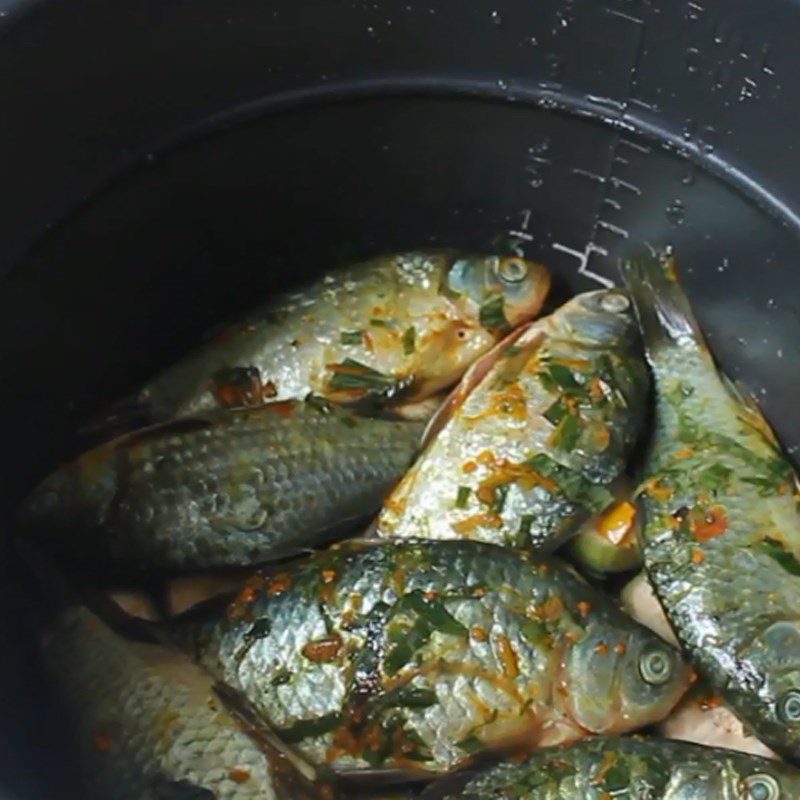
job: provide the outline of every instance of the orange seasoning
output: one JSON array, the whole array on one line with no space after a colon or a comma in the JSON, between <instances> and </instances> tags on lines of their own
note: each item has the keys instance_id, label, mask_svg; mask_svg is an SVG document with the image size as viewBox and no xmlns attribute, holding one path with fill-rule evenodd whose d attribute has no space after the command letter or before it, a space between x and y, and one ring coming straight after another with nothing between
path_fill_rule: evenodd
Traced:
<instances>
[{"instance_id":1,"label":"orange seasoning","mask_svg":"<svg viewBox=\"0 0 800 800\"><path fill-rule=\"evenodd\" d=\"M636 507L628 501L621 501L614 504L603 514L598 526L599 533L614 545L620 545L628 538L633 530L636 517Z\"/></svg>"},{"instance_id":2,"label":"orange seasoning","mask_svg":"<svg viewBox=\"0 0 800 800\"><path fill-rule=\"evenodd\" d=\"M501 635L494 639L499 660L502 666L504 676L512 681L519 676L518 658L508 637Z\"/></svg>"},{"instance_id":3,"label":"orange seasoning","mask_svg":"<svg viewBox=\"0 0 800 800\"><path fill-rule=\"evenodd\" d=\"M333 661L339 656L343 644L341 638L337 633L319 640L307 643L302 650L302 654L311 661L320 663L324 663Z\"/></svg>"},{"instance_id":4,"label":"orange seasoning","mask_svg":"<svg viewBox=\"0 0 800 800\"><path fill-rule=\"evenodd\" d=\"M237 767L230 770L228 774L231 780L238 784L243 784L250 780L251 774L247 769Z\"/></svg>"},{"instance_id":5,"label":"orange seasoning","mask_svg":"<svg viewBox=\"0 0 800 800\"><path fill-rule=\"evenodd\" d=\"M609 650L608 646L605 642L601 642L593 649L597 653L603 655L607 654Z\"/></svg>"},{"instance_id":6,"label":"orange seasoning","mask_svg":"<svg viewBox=\"0 0 800 800\"><path fill-rule=\"evenodd\" d=\"M693 518L691 530L695 538L698 542L706 542L722 534L727 530L728 520L724 510L721 506L713 506L699 519Z\"/></svg>"},{"instance_id":7,"label":"orange seasoning","mask_svg":"<svg viewBox=\"0 0 800 800\"><path fill-rule=\"evenodd\" d=\"M266 590L268 595L273 596L289 591L292 587L293 582L291 576L287 573L280 573L272 577Z\"/></svg>"}]
</instances>

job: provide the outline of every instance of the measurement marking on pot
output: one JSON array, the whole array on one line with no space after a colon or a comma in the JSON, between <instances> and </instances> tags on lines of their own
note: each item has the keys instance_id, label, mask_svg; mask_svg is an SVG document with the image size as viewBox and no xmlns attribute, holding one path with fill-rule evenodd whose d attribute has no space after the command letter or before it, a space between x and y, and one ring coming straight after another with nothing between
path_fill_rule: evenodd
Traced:
<instances>
[{"instance_id":1,"label":"measurement marking on pot","mask_svg":"<svg viewBox=\"0 0 800 800\"><path fill-rule=\"evenodd\" d=\"M622 207L621 203L607 196L602 199L602 204L607 205L613 209L617 211L621 211Z\"/></svg>"},{"instance_id":2,"label":"measurement marking on pot","mask_svg":"<svg viewBox=\"0 0 800 800\"><path fill-rule=\"evenodd\" d=\"M581 168L573 168L571 173L577 176L584 177L594 182L601 184L605 184L607 179L603 176L598 174Z\"/></svg>"},{"instance_id":3,"label":"measurement marking on pot","mask_svg":"<svg viewBox=\"0 0 800 800\"><path fill-rule=\"evenodd\" d=\"M509 230L508 233L511 236L520 239L524 241L529 242L533 241L534 239L533 235L524 231L516 230Z\"/></svg>"},{"instance_id":4,"label":"measurement marking on pot","mask_svg":"<svg viewBox=\"0 0 800 800\"><path fill-rule=\"evenodd\" d=\"M627 230L602 219L598 219L595 223L597 227L607 231L621 238L625 239L629 239L629 233Z\"/></svg>"},{"instance_id":5,"label":"measurement marking on pot","mask_svg":"<svg viewBox=\"0 0 800 800\"><path fill-rule=\"evenodd\" d=\"M622 137L618 141L619 145L624 146L637 151L643 154L649 154L653 151L651 147L629 139Z\"/></svg>"},{"instance_id":6,"label":"measurement marking on pot","mask_svg":"<svg viewBox=\"0 0 800 800\"><path fill-rule=\"evenodd\" d=\"M637 24L643 24L643 20L625 12L609 8L607 7L603 10L610 15L618 17Z\"/></svg>"},{"instance_id":7,"label":"measurement marking on pot","mask_svg":"<svg viewBox=\"0 0 800 800\"><path fill-rule=\"evenodd\" d=\"M621 188L631 192L640 197L643 191L636 185L612 175L613 176L609 176L609 181L616 190Z\"/></svg>"},{"instance_id":8,"label":"measurement marking on pot","mask_svg":"<svg viewBox=\"0 0 800 800\"><path fill-rule=\"evenodd\" d=\"M577 259L579 263L577 272L607 288L611 288L615 286L615 282L608 278L592 271L588 269L588 264L593 253L607 257L609 252L591 242L589 242L582 251L567 246L560 243L552 243L553 249L571 256Z\"/></svg>"}]
</instances>

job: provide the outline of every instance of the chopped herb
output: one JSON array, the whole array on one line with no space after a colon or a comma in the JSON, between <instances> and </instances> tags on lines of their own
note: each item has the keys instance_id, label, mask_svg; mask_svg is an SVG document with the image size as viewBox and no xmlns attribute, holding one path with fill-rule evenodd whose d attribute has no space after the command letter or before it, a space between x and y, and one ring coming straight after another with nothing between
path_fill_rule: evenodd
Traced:
<instances>
[{"instance_id":1,"label":"chopped herb","mask_svg":"<svg viewBox=\"0 0 800 800\"><path fill-rule=\"evenodd\" d=\"M501 484L496 487L494 491L494 497L490 507L490 511L495 514L498 515L502 514L506 501L508 492L510 487L509 484Z\"/></svg>"},{"instance_id":2,"label":"chopped herb","mask_svg":"<svg viewBox=\"0 0 800 800\"><path fill-rule=\"evenodd\" d=\"M436 704L437 700L436 692L432 689L420 687L413 687L406 685L388 693L382 697L371 707L372 712L394 707L413 708L426 708Z\"/></svg>"},{"instance_id":3,"label":"chopped herb","mask_svg":"<svg viewBox=\"0 0 800 800\"><path fill-rule=\"evenodd\" d=\"M504 297L500 294L490 296L481 306L479 313L479 320L481 325L486 328L493 329L507 329L509 325L504 313Z\"/></svg>"},{"instance_id":4,"label":"chopped herb","mask_svg":"<svg viewBox=\"0 0 800 800\"><path fill-rule=\"evenodd\" d=\"M371 318L370 321L370 325L374 327L387 328L391 328L395 327L395 323L393 320L389 320L378 318Z\"/></svg>"},{"instance_id":5,"label":"chopped herb","mask_svg":"<svg viewBox=\"0 0 800 800\"><path fill-rule=\"evenodd\" d=\"M265 617L256 620L248 631L244 635L245 642L249 644L257 640L265 638L270 634L272 625L271 620Z\"/></svg>"},{"instance_id":6,"label":"chopped herb","mask_svg":"<svg viewBox=\"0 0 800 800\"><path fill-rule=\"evenodd\" d=\"M485 750L486 746L476 735L471 735L457 743L457 746L469 755L475 754Z\"/></svg>"},{"instance_id":7,"label":"chopped herb","mask_svg":"<svg viewBox=\"0 0 800 800\"><path fill-rule=\"evenodd\" d=\"M547 636L548 632L546 625L542 622L537 621L525 618L520 625L520 631L523 637L530 643L535 645L539 643Z\"/></svg>"},{"instance_id":8,"label":"chopped herb","mask_svg":"<svg viewBox=\"0 0 800 800\"><path fill-rule=\"evenodd\" d=\"M605 486L592 483L581 474L561 465L545 453L539 453L525 462L541 475L550 479L557 484L560 492L571 502L578 503L593 511L602 511L614 500L613 495Z\"/></svg>"},{"instance_id":9,"label":"chopped herb","mask_svg":"<svg viewBox=\"0 0 800 800\"><path fill-rule=\"evenodd\" d=\"M292 681L292 674L289 670L285 669L279 672L272 678L270 682L272 686L279 686L284 685Z\"/></svg>"},{"instance_id":10,"label":"chopped herb","mask_svg":"<svg viewBox=\"0 0 800 800\"><path fill-rule=\"evenodd\" d=\"M721 464L714 464L698 474L695 483L701 488L713 491L723 488L728 482L733 473L733 470Z\"/></svg>"},{"instance_id":11,"label":"chopped herb","mask_svg":"<svg viewBox=\"0 0 800 800\"><path fill-rule=\"evenodd\" d=\"M562 394L543 414L544 418L546 419L554 425L558 425L569 412L569 409Z\"/></svg>"},{"instance_id":12,"label":"chopped herb","mask_svg":"<svg viewBox=\"0 0 800 800\"><path fill-rule=\"evenodd\" d=\"M530 535L531 528L534 520L534 515L522 515L518 532L520 538L523 543L526 543Z\"/></svg>"},{"instance_id":13,"label":"chopped herb","mask_svg":"<svg viewBox=\"0 0 800 800\"><path fill-rule=\"evenodd\" d=\"M580 419L577 415L569 414L562 418L552 435L550 440L553 446L565 452L572 452L579 442L582 430L582 424Z\"/></svg>"},{"instance_id":14,"label":"chopped herb","mask_svg":"<svg viewBox=\"0 0 800 800\"><path fill-rule=\"evenodd\" d=\"M286 728L278 729L278 733L283 740L289 744L296 744L308 738L320 736L330 732L334 730L340 726L343 720L343 716L339 711L313 719L301 720Z\"/></svg>"},{"instance_id":15,"label":"chopped herb","mask_svg":"<svg viewBox=\"0 0 800 800\"><path fill-rule=\"evenodd\" d=\"M773 559L788 573L795 576L800 576L800 563L792 553L786 550L781 542L767 537L756 544L756 547Z\"/></svg>"},{"instance_id":16,"label":"chopped herb","mask_svg":"<svg viewBox=\"0 0 800 800\"><path fill-rule=\"evenodd\" d=\"M456 508L462 509L466 507L471 491L470 487L464 486L459 486L457 494L456 503Z\"/></svg>"},{"instance_id":17,"label":"chopped herb","mask_svg":"<svg viewBox=\"0 0 800 800\"><path fill-rule=\"evenodd\" d=\"M625 760L617 758L609 769L605 772L602 784L605 791L610 794L626 793L631 785L631 775L630 770Z\"/></svg>"},{"instance_id":18,"label":"chopped herb","mask_svg":"<svg viewBox=\"0 0 800 800\"><path fill-rule=\"evenodd\" d=\"M776 493L780 484L771 478L765 478L753 476L746 476L739 478L742 482L758 487L758 494L763 497L771 496Z\"/></svg>"},{"instance_id":19,"label":"chopped herb","mask_svg":"<svg viewBox=\"0 0 800 800\"><path fill-rule=\"evenodd\" d=\"M579 390L583 388L582 384L577 380L573 372L567 367L561 364L551 363L544 370L556 385L566 390Z\"/></svg>"},{"instance_id":20,"label":"chopped herb","mask_svg":"<svg viewBox=\"0 0 800 800\"><path fill-rule=\"evenodd\" d=\"M395 605L394 614L412 612L418 617L411 628L394 629L390 636L394 644L384 661L386 670L390 674L394 674L411 661L418 650L426 644L434 631L465 637L468 635L467 629L450 614L441 601L434 599L427 599L421 591L415 591L403 596Z\"/></svg>"},{"instance_id":21,"label":"chopped herb","mask_svg":"<svg viewBox=\"0 0 800 800\"><path fill-rule=\"evenodd\" d=\"M410 326L404 333L402 339L404 354L409 355L415 352L416 346L416 330L414 326Z\"/></svg>"},{"instance_id":22,"label":"chopped herb","mask_svg":"<svg viewBox=\"0 0 800 800\"><path fill-rule=\"evenodd\" d=\"M502 350L502 355L506 357L512 357L518 355L522 352L521 348L515 345L510 345Z\"/></svg>"},{"instance_id":23,"label":"chopped herb","mask_svg":"<svg viewBox=\"0 0 800 800\"><path fill-rule=\"evenodd\" d=\"M698 441L699 431L699 427L696 421L683 412L678 411L678 436L681 441L687 443L692 443Z\"/></svg>"},{"instance_id":24,"label":"chopped herb","mask_svg":"<svg viewBox=\"0 0 800 800\"><path fill-rule=\"evenodd\" d=\"M332 404L323 398L312 394L308 394L305 399L305 403L316 410L320 411L321 413L328 414L333 410Z\"/></svg>"},{"instance_id":25,"label":"chopped herb","mask_svg":"<svg viewBox=\"0 0 800 800\"><path fill-rule=\"evenodd\" d=\"M340 340L343 345L358 345L362 343L364 333L361 329L356 331L343 331L340 335Z\"/></svg>"},{"instance_id":26,"label":"chopped herb","mask_svg":"<svg viewBox=\"0 0 800 800\"><path fill-rule=\"evenodd\" d=\"M347 358L340 364L329 365L329 369L333 372L329 382L330 388L337 390L353 390L374 391L384 395L390 395L395 393L406 385L390 375L386 375L353 359Z\"/></svg>"},{"instance_id":27,"label":"chopped herb","mask_svg":"<svg viewBox=\"0 0 800 800\"><path fill-rule=\"evenodd\" d=\"M398 610L412 610L432 626L434 630L453 635L467 636L467 629L450 614L441 600L426 598L421 591L413 591L403 596L397 603Z\"/></svg>"}]
</instances>

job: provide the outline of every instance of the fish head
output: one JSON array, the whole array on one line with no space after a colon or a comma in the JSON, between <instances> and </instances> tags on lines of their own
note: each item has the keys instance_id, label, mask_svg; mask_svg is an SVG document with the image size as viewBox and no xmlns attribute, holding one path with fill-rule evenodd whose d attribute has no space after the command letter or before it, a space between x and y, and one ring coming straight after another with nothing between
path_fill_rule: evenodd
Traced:
<instances>
[{"instance_id":1,"label":"fish head","mask_svg":"<svg viewBox=\"0 0 800 800\"><path fill-rule=\"evenodd\" d=\"M544 266L527 259L516 256L484 255L457 255L453 260L446 275L446 291L455 301L467 318L496 334L510 327L514 327L535 317L539 312L550 288L550 275Z\"/></svg>"},{"instance_id":2,"label":"fish head","mask_svg":"<svg viewBox=\"0 0 800 800\"><path fill-rule=\"evenodd\" d=\"M778 619L753 638L748 647L740 650L738 654L742 672L742 678L746 679L746 672L752 672L754 684L759 684L758 694L764 704L761 712L765 722L774 733L775 743L769 743L777 749L779 741L781 752L792 754L793 759L800 759L800 621L792 619Z\"/></svg>"},{"instance_id":3,"label":"fish head","mask_svg":"<svg viewBox=\"0 0 800 800\"><path fill-rule=\"evenodd\" d=\"M799 797L800 780L794 770L780 763L740 756L732 750L728 757L720 756L720 751L709 751L710 758L704 760L693 758L672 765L673 776L670 782L670 797L681 798L740 798L744 800L782 800Z\"/></svg>"},{"instance_id":4,"label":"fish head","mask_svg":"<svg viewBox=\"0 0 800 800\"><path fill-rule=\"evenodd\" d=\"M628 350L639 344L639 331L630 298L624 291L617 289L607 289L580 294L565 304L557 314L564 338L590 346L612 349Z\"/></svg>"},{"instance_id":5,"label":"fish head","mask_svg":"<svg viewBox=\"0 0 800 800\"><path fill-rule=\"evenodd\" d=\"M565 662L565 684L570 690L566 700L568 713L580 727L593 733L615 734L631 731L663 719L677 703L691 683L693 674L676 649L646 628L636 625L619 628L598 622L587 630L583 638L571 647Z\"/></svg>"}]
</instances>

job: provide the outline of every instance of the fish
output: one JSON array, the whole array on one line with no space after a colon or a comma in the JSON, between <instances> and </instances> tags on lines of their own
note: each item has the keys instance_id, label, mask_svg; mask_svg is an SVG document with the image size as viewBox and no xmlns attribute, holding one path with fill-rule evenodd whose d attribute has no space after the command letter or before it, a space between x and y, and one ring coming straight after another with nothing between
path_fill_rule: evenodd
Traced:
<instances>
[{"instance_id":1,"label":"fish","mask_svg":"<svg viewBox=\"0 0 800 800\"><path fill-rule=\"evenodd\" d=\"M19 534L73 564L94 565L114 574L135 576L147 572L176 573L222 566L245 566L290 555L320 544L339 531L349 531L356 522L376 513L389 490L412 462L424 423L364 416L315 398L309 401L274 403L254 408L210 411L126 435L89 451L47 477L23 503L18 515Z\"/></svg>"},{"instance_id":2,"label":"fish","mask_svg":"<svg viewBox=\"0 0 800 800\"><path fill-rule=\"evenodd\" d=\"M222 407L259 405L263 402L302 399L310 393L340 403L419 401L450 385L509 328L536 317L550 289L550 275L544 266L520 257L470 253L454 249L391 253L341 270L328 272L307 287L277 296L210 335L200 346L150 381L133 397L125 398L88 428L152 423Z\"/></svg>"},{"instance_id":3,"label":"fish","mask_svg":"<svg viewBox=\"0 0 800 800\"><path fill-rule=\"evenodd\" d=\"M82 605L63 610L42 641L43 663L58 704L60 717L77 763L81 797L97 800L306 800L331 800L315 771L287 752L284 745L251 735L216 694L211 678L182 654L159 645L126 640Z\"/></svg>"},{"instance_id":4,"label":"fish","mask_svg":"<svg viewBox=\"0 0 800 800\"><path fill-rule=\"evenodd\" d=\"M638 495L643 517L641 544L647 575L674 631L699 673L765 745L792 761L800 759L800 523L796 475L758 406L720 372L708 348L688 300L678 281L674 256L649 252L624 262L621 272L635 304L654 381L656 405L654 431L644 465Z\"/></svg>"},{"instance_id":5,"label":"fish","mask_svg":"<svg viewBox=\"0 0 800 800\"><path fill-rule=\"evenodd\" d=\"M789 765L733 751L655 738L617 738L597 737L570 746L552 748L538 752L522 763L504 763L446 778L434 784L421 795L420 800L609 800L613 797L647 800L789 800L800 796L800 771Z\"/></svg>"},{"instance_id":6,"label":"fish","mask_svg":"<svg viewBox=\"0 0 800 800\"><path fill-rule=\"evenodd\" d=\"M620 479L611 488L615 499L608 507L585 522L567 546L567 556L585 574L603 576L638 569L643 565L638 545L639 520L632 487L628 480Z\"/></svg>"},{"instance_id":7,"label":"fish","mask_svg":"<svg viewBox=\"0 0 800 800\"><path fill-rule=\"evenodd\" d=\"M626 732L662 719L685 692L692 676L677 650L619 612L612 601L585 583L571 568L553 558L537 560L531 553L472 541L350 541L310 557L263 571L228 604L200 610L165 624L161 633L192 656L222 683L243 696L267 725L315 766L330 766L340 774L392 774L415 779L453 769L479 753L510 747L526 749L582 738L592 733Z\"/></svg>"},{"instance_id":8,"label":"fish","mask_svg":"<svg viewBox=\"0 0 800 800\"><path fill-rule=\"evenodd\" d=\"M494 544L552 550L566 540L589 514L602 511L613 498L609 487L623 470L642 429L647 405L648 379L629 299L619 290L605 290L578 295L551 315L515 332L467 373L461 384L430 423L423 452L385 503L377 525L378 535L394 538L473 539Z\"/></svg>"}]
</instances>

